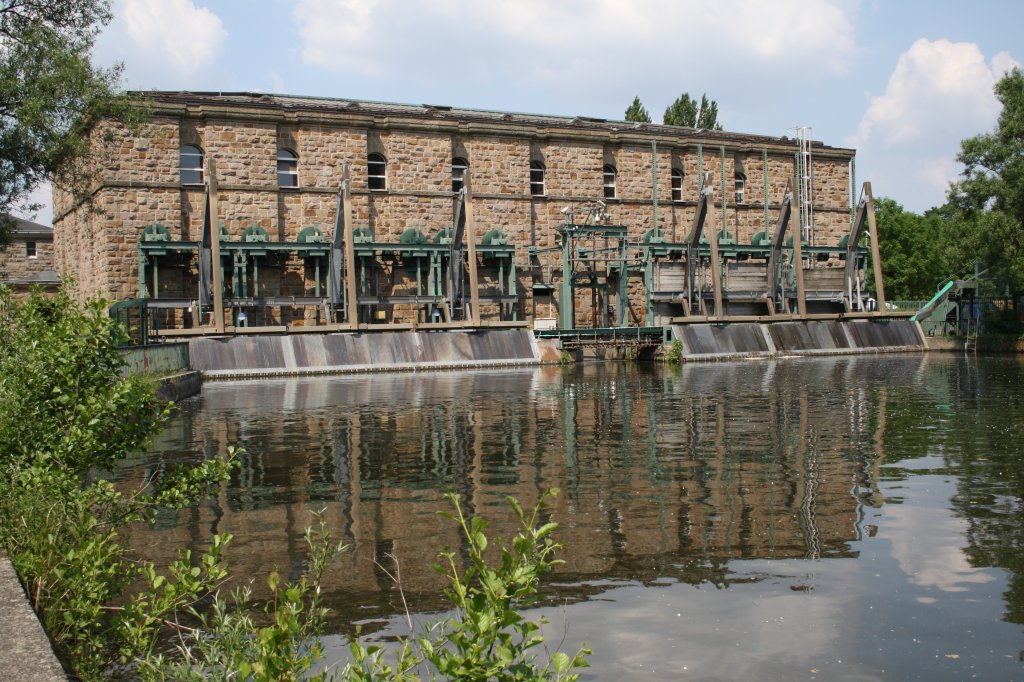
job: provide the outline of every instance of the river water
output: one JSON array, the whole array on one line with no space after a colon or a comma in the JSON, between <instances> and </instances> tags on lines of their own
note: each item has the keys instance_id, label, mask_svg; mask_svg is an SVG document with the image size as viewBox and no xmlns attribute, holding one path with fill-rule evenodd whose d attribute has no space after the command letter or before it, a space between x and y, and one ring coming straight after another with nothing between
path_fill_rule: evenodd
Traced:
<instances>
[{"instance_id":1,"label":"river water","mask_svg":"<svg viewBox=\"0 0 1024 682\"><path fill-rule=\"evenodd\" d=\"M326 604L332 609L327 644L335 657L358 626L369 641L407 633L403 595L418 629L445 607L442 578L431 567L439 550L464 548L451 521L442 517L445 490L460 493L467 510L491 520L491 535L511 538L516 524L504 498L513 494L527 507L551 487L561 491L544 516L558 522L562 564L545 584L548 645L572 652L584 640L594 651L583 679L703 680L772 679L871 680L1024 679L1024 366L1018 358L911 354L684 365L599 364L492 371L376 375L207 383L201 398L190 399L147 455L122 474L137 481L171 464L211 456L234 444L247 448L240 468L217 498L190 510L162 513L153 526L137 530L133 540L150 558L168 563L179 546L202 550L216 531L235 534L227 554L236 575L254 578L257 597L272 569L297 578L304 564L303 529L312 523L311 510L322 510L335 535L350 545L325 578Z\"/></svg>"}]
</instances>

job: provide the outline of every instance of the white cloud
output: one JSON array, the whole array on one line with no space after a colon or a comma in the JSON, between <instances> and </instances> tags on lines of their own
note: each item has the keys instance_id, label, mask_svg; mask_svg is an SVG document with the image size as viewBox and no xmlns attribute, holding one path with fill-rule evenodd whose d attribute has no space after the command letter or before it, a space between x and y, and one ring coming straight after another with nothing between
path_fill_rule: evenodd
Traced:
<instances>
[{"instance_id":1,"label":"white cloud","mask_svg":"<svg viewBox=\"0 0 1024 682\"><path fill-rule=\"evenodd\" d=\"M268 75L267 78L270 85L270 92L279 94L288 92L287 85L285 80L277 69L273 69Z\"/></svg>"},{"instance_id":2,"label":"white cloud","mask_svg":"<svg viewBox=\"0 0 1024 682\"><path fill-rule=\"evenodd\" d=\"M131 87L171 89L177 87L195 88L195 78L214 65L222 50L228 35L219 16L204 7L199 7L191 0L121 0L115 7L115 18L98 41L96 51L100 61L122 61L125 65L126 77Z\"/></svg>"},{"instance_id":3,"label":"white cloud","mask_svg":"<svg viewBox=\"0 0 1024 682\"><path fill-rule=\"evenodd\" d=\"M994 83L1017 62L1008 53L999 53L987 61L979 46L973 43L955 43L945 39L933 41L921 38L901 55L882 95L872 97L855 136L847 142L858 149L860 159L868 161L879 195L916 197L905 203L915 211L942 203L947 184L956 177L957 167L954 161L961 139L990 130L1001 109L993 93Z\"/></svg>"},{"instance_id":4,"label":"white cloud","mask_svg":"<svg viewBox=\"0 0 1024 682\"><path fill-rule=\"evenodd\" d=\"M886 506L885 521L879 537L892 540L892 553L911 584L944 592L967 592L971 585L991 582L995 579L990 571L971 566L963 547L968 524L965 520L954 517L944 504L936 504L930 499L915 499L913 504ZM952 486L947 483L936 486Z\"/></svg>"},{"instance_id":5,"label":"white cloud","mask_svg":"<svg viewBox=\"0 0 1024 682\"><path fill-rule=\"evenodd\" d=\"M779 0L770 4L754 0L723 0L714 4L693 0L572 0L556 3L545 0L464 3L450 0L413 4L392 0L299 0L292 13L303 41L302 56L306 64L358 75L394 75L411 71L424 77L449 78L476 74L518 81L535 80L603 84L612 76L642 77L651 73L671 74L707 63L716 66L723 61L749 72L768 71L802 63L812 72L837 72L847 69L855 49L852 14L855 3L824 0Z\"/></svg>"},{"instance_id":6,"label":"white cloud","mask_svg":"<svg viewBox=\"0 0 1024 682\"><path fill-rule=\"evenodd\" d=\"M883 95L872 98L868 109L859 126L857 138L862 143L878 136L888 145L904 144L932 138L935 133L975 130L992 122L999 113L999 105L991 89L1007 66L1013 63L1009 55L1002 53L993 59L990 67L980 49L975 43L953 43L947 40L931 41L919 38L900 58Z\"/></svg>"},{"instance_id":7,"label":"white cloud","mask_svg":"<svg viewBox=\"0 0 1024 682\"><path fill-rule=\"evenodd\" d=\"M379 25L375 26L372 15L380 0L300 0L292 13L298 25L303 44L302 55L304 63L333 70L351 71L364 75L375 75L381 62L377 57L377 50L371 50L374 44L374 29L379 30Z\"/></svg>"}]
</instances>

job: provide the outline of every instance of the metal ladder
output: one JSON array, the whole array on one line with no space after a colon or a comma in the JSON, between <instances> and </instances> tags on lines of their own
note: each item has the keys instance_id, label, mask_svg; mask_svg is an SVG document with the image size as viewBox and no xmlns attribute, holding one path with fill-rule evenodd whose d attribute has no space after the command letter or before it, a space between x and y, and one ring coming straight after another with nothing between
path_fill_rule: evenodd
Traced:
<instances>
[{"instance_id":1,"label":"metal ladder","mask_svg":"<svg viewBox=\"0 0 1024 682\"><path fill-rule=\"evenodd\" d=\"M977 352L977 334L979 330L979 326L976 320L969 316L966 318L964 352ZM974 335L972 339L972 332L974 332Z\"/></svg>"},{"instance_id":2,"label":"metal ladder","mask_svg":"<svg viewBox=\"0 0 1024 682\"><path fill-rule=\"evenodd\" d=\"M799 152L797 160L798 167L797 172L799 180L799 195L800 199L798 208L800 224L803 239L810 245L814 244L813 235L814 227L812 189L813 185L813 162L811 148L811 127L801 126L796 128L799 144Z\"/></svg>"}]
</instances>

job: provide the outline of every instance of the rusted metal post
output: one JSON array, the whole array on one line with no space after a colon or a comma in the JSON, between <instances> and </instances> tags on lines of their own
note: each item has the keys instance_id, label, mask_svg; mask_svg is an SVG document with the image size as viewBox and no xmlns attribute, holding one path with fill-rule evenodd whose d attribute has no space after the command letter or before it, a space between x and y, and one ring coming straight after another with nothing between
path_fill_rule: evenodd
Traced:
<instances>
[{"instance_id":1,"label":"rusted metal post","mask_svg":"<svg viewBox=\"0 0 1024 682\"><path fill-rule=\"evenodd\" d=\"M464 208L465 222L465 238L467 249L470 293L471 297L471 319L473 327L479 327L481 323L480 319L479 298L479 282L478 278L474 219L470 175L468 171L464 173L465 204Z\"/></svg>"},{"instance_id":2,"label":"rusted metal post","mask_svg":"<svg viewBox=\"0 0 1024 682\"><path fill-rule=\"evenodd\" d=\"M783 201L772 238L768 267L769 287L769 294L771 310L770 315L776 315L776 304L781 302L783 310L787 310L783 294L785 289L779 285L782 277L782 251L792 211L792 183L788 182L784 194Z\"/></svg>"},{"instance_id":3,"label":"rusted metal post","mask_svg":"<svg viewBox=\"0 0 1024 682\"><path fill-rule=\"evenodd\" d=\"M876 222L875 209L870 182L864 182L863 189L866 201L867 220L871 247L873 269L876 291L877 310L881 315L886 309L886 302Z\"/></svg>"},{"instance_id":4,"label":"rusted metal post","mask_svg":"<svg viewBox=\"0 0 1024 682\"><path fill-rule=\"evenodd\" d=\"M213 317L214 327L217 333L224 333L223 286L223 277L220 254L220 238L218 202L218 187L214 158L207 156L207 175L208 197L206 211L209 224L211 243L211 267L213 295Z\"/></svg>"},{"instance_id":5,"label":"rusted metal post","mask_svg":"<svg viewBox=\"0 0 1024 682\"><path fill-rule=\"evenodd\" d=\"M718 233L714 226L713 219L713 215L714 211L709 210L707 214L707 224L706 228L709 234L711 267L715 314L715 319L723 319L726 317L723 303L721 269L721 264L718 246ZM723 195L723 212L725 205L725 200ZM709 201L713 202L709 196Z\"/></svg>"},{"instance_id":6,"label":"rusted metal post","mask_svg":"<svg viewBox=\"0 0 1024 682\"><path fill-rule=\"evenodd\" d=\"M350 166L346 162L342 168L342 199L344 215L343 214L344 223L343 228L346 294L347 299L346 306L347 320L350 328L354 330L359 328L359 311L355 272L354 231L354 224L352 212Z\"/></svg>"}]
</instances>

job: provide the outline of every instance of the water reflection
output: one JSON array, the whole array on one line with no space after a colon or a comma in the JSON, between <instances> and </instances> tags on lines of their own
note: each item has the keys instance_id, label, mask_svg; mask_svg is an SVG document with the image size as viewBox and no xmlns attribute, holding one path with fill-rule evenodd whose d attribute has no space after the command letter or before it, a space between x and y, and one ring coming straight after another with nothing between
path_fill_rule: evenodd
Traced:
<instances>
[{"instance_id":1,"label":"water reflection","mask_svg":"<svg viewBox=\"0 0 1024 682\"><path fill-rule=\"evenodd\" d=\"M908 355L683 366L673 369L616 364L461 373L319 378L208 384L201 400L190 401L150 454L125 476L141 477L175 461L209 456L235 443L247 449L241 468L215 502L166 515L135 539L149 554L167 562L175 546L202 547L215 531L235 534L228 558L241 575L263 576L275 567L297 577L303 566L302 530L310 523L309 509L324 509L331 525L351 547L328 578L327 595L337 633L384 626L401 607L396 586L379 564L398 557L405 596L417 613L442 609L440 577L429 568L439 550L462 541L449 521L438 516L446 489L461 493L469 510L489 517L494 534L510 537L515 527L503 499L513 494L528 506L551 486L563 490L549 511L565 549L552 591L573 606L571 621L582 618L603 668L635 676L644 654L675 668L709 665L693 644L721 653L709 640L744 623L758 633L744 658L782 671L813 658L812 652L863 645L899 654L878 630L863 625L873 618L896 623L917 609L950 609L949 595L971 590L1005 590L1010 621L1022 623L1022 506L1020 365L1015 359L968 363L960 358ZM893 600L904 613L892 613L869 595L901 589L914 596ZM656 607L676 600L713 629L672 621L684 607ZM687 641L687 659L674 659L665 627ZM749 663L735 662L729 677L750 675ZM847 674L878 668L862 661L843 667ZM1009 570L1008 588L1002 578L990 566ZM736 590L733 600L719 596L726 585ZM614 613L616 627L597 627Z\"/></svg>"}]
</instances>

